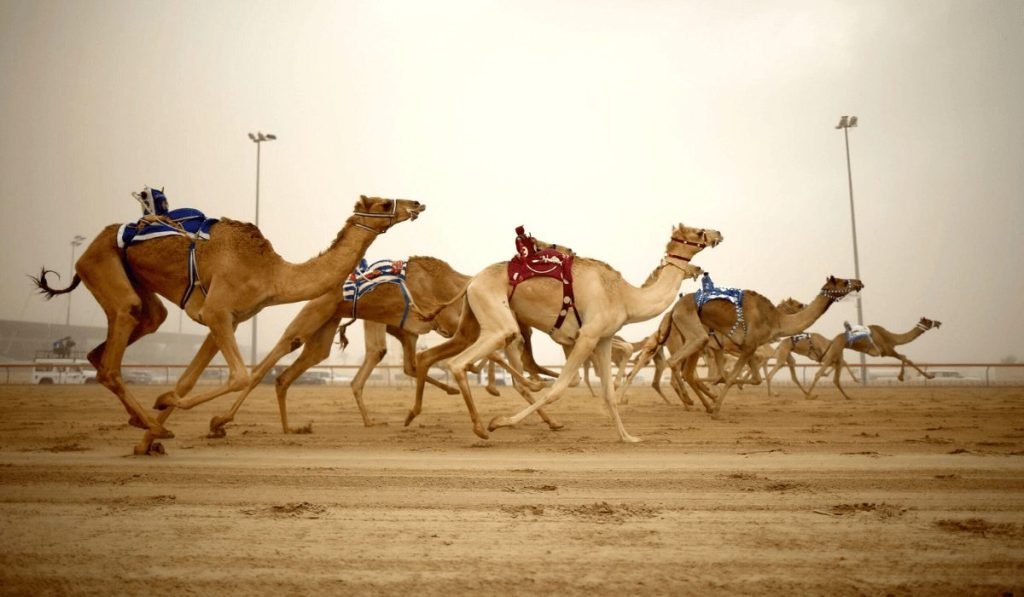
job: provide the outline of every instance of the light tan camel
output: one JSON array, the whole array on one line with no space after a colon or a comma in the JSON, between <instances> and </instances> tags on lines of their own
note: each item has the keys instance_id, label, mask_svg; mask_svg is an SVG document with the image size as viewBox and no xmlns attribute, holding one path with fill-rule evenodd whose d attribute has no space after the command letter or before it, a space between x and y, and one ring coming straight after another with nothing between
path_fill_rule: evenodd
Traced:
<instances>
[{"instance_id":1,"label":"light tan camel","mask_svg":"<svg viewBox=\"0 0 1024 597\"><path fill-rule=\"evenodd\" d=\"M837 278L830 276L815 298L804 309L792 314L783 313L765 297L753 291L744 290L742 305L744 325L737 325L737 310L733 303L723 299L710 300L698 311L695 293L688 294L679 299L671 312L671 325L677 328L685 344L669 358L668 365L673 368L688 360L682 371L685 380L699 395L703 394L714 402L710 412L714 418L718 418L725 397L759 346L769 343L781 337L801 332L811 325L836 301L864 287L859 280ZM716 398L696 376L696 359L709 341L708 329L714 331L718 336L732 341L739 349L739 358ZM647 349L641 356L631 376L652 357L653 349ZM628 387L630 379L623 386Z\"/></svg>"},{"instance_id":2,"label":"light tan camel","mask_svg":"<svg viewBox=\"0 0 1024 597\"><path fill-rule=\"evenodd\" d=\"M807 393L797 377L795 365L796 361L792 354L800 355L820 364L832 341L821 334L812 332L784 338L779 343L771 357L775 360L775 365L766 376L769 392L776 396L780 395L771 391L771 380L781 367L788 367L792 380L802 392ZM844 360L843 365L855 384L858 380Z\"/></svg>"},{"instance_id":3,"label":"light tan camel","mask_svg":"<svg viewBox=\"0 0 1024 597\"><path fill-rule=\"evenodd\" d=\"M119 225L106 226L76 262L76 274L69 288L55 290L46 285L45 270L35 282L48 297L72 291L82 281L105 310L108 321L107 339L88 354L88 359L97 368L97 380L119 397L130 416L130 424L147 430L142 442L134 449L137 454L149 453L155 439L174 437L162 424L192 387L218 350L225 356L231 373L225 385L190 399L195 404L248 386L250 378L234 337L235 327L269 305L296 302L320 296L344 280L377 236L399 222L416 218L425 208L420 202L361 196L352 214L329 248L318 256L298 265L284 261L254 225L224 218L211 226L209 240L193 241L185 236L164 236L119 249L115 238ZM191 319L208 327L210 332L172 391L159 396L156 406L164 410L155 417L142 408L122 383L121 364L126 346L159 328L167 313L158 296L177 302L188 297L183 307ZM189 277L189 259L195 259L195 278ZM186 291L197 284L202 291L186 295ZM194 241L194 254L189 253Z\"/></svg>"},{"instance_id":4,"label":"light tan camel","mask_svg":"<svg viewBox=\"0 0 1024 597\"><path fill-rule=\"evenodd\" d=\"M922 317L914 328L904 333L893 333L879 325L869 325L870 336L859 338L848 344L846 333L839 333L831 342L825 353L819 369L805 393L809 399L812 395L813 390L818 381L826 372L829 367L834 367L833 382L845 398L850 399L839 383L840 371L844 364L843 351L846 348L875 357L890 357L899 359L901 363L900 371L897 377L899 381L903 381L905 367L909 365L930 380L935 376L925 372L904 355L896 351L896 346L910 343L932 328L940 328L941 322Z\"/></svg>"},{"instance_id":5,"label":"light tan camel","mask_svg":"<svg viewBox=\"0 0 1024 597\"><path fill-rule=\"evenodd\" d=\"M338 285L323 295L308 302L295 317L272 349L257 366L248 385L227 412L211 419L210 428L213 438L225 435L224 426L232 420L246 398L280 359L301 346L303 350L297 359L276 377L275 385L282 428L285 433L295 432L289 427L286 402L288 387L304 372L329 356L334 336L342 319L350 318L353 314L364 322L366 349L364 361L351 383L352 390L365 426L375 425L368 413L362 398L365 381L387 353L385 332L390 333L400 341L403 349L404 372L411 377L415 375L413 358L419 336L432 331L450 338L457 328L462 307L461 302L445 306L428 320L424 319L419 309L437 307L461 292L470 277L456 271L445 261L433 257L413 256L407 260L405 283L411 301L407 303L400 287L393 283L382 284L356 300L355 312L352 302L344 299L342 285ZM427 376L427 382L456 395L458 390ZM347 344L343 328L340 334L343 345ZM190 407L199 403L193 400Z\"/></svg>"},{"instance_id":6,"label":"light tan camel","mask_svg":"<svg viewBox=\"0 0 1024 597\"><path fill-rule=\"evenodd\" d=\"M552 324L564 307L562 283L556 279L539 277L519 285L511 301L506 261L489 266L474 277L467 287L463 315L458 332L452 339L417 355L417 400L406 420L407 425L419 414L422 404L423 376L433 362L450 357L448 367L461 390L477 435L482 438L489 437L478 416L466 378L466 366L504 346L514 369L522 370L520 322L546 332L556 343L573 346L564 366L551 388L540 400L533 401L528 389L517 383L516 388L531 405L511 417L496 417L489 424L489 431L513 425L561 397L584 360L593 355L602 383L604 397L621 440L631 442L640 441L625 430L612 397L610 366L612 337L625 324L650 319L665 309L675 297L684 279L695 277L702 270L690 264L690 259L705 247L717 245L723 237L716 231L680 226L674 228L663 260L640 289L628 284L617 271L601 261L577 257L572 268L577 311L582 321L582 327L570 316L561 328L553 329Z\"/></svg>"}]
</instances>

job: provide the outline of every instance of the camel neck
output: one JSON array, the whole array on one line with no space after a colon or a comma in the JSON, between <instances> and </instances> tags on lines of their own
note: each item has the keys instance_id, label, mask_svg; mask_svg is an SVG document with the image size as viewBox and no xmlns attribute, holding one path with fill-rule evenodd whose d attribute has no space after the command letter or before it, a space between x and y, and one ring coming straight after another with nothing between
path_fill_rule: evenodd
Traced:
<instances>
[{"instance_id":1,"label":"camel neck","mask_svg":"<svg viewBox=\"0 0 1024 597\"><path fill-rule=\"evenodd\" d=\"M911 342L923 334L926 330L919 326L915 326L914 328L906 332L899 334L891 334L890 339L894 345L903 345Z\"/></svg>"},{"instance_id":2,"label":"camel neck","mask_svg":"<svg viewBox=\"0 0 1024 597\"><path fill-rule=\"evenodd\" d=\"M662 263L652 274L648 283L640 288L627 284L623 296L627 312L627 323L645 321L654 317L663 312L677 296L680 287L686 276L682 268Z\"/></svg>"},{"instance_id":3,"label":"camel neck","mask_svg":"<svg viewBox=\"0 0 1024 597\"><path fill-rule=\"evenodd\" d=\"M828 308L835 301L820 294L814 300L809 303L805 309L789 315L782 315L779 320L780 326L780 330L778 335L791 335L803 332L822 316Z\"/></svg>"},{"instance_id":4,"label":"camel neck","mask_svg":"<svg viewBox=\"0 0 1024 597\"><path fill-rule=\"evenodd\" d=\"M302 301L318 297L341 284L348 276L363 257L371 243L378 237L377 233L362 226L357 226L351 216L336 239L328 249L316 257L299 264L284 263L275 277L277 295L282 303Z\"/></svg>"}]
</instances>

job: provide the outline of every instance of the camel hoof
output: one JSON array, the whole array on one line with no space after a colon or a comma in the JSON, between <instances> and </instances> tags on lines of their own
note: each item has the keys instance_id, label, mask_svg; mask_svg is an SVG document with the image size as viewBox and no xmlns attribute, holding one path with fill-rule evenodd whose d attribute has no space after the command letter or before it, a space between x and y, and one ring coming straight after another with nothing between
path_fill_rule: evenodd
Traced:
<instances>
[{"instance_id":1,"label":"camel hoof","mask_svg":"<svg viewBox=\"0 0 1024 597\"><path fill-rule=\"evenodd\" d=\"M165 455L166 453L164 446L159 442L154 442L147 446L135 446L133 450L135 456L156 455Z\"/></svg>"},{"instance_id":2,"label":"camel hoof","mask_svg":"<svg viewBox=\"0 0 1024 597\"><path fill-rule=\"evenodd\" d=\"M226 437L226 430L222 427L213 427L212 424L210 430L206 437L209 439L221 439Z\"/></svg>"},{"instance_id":3,"label":"camel hoof","mask_svg":"<svg viewBox=\"0 0 1024 597\"><path fill-rule=\"evenodd\" d=\"M496 397L500 396L500 392L495 388L489 387L485 387L486 391L492 396Z\"/></svg>"},{"instance_id":4,"label":"camel hoof","mask_svg":"<svg viewBox=\"0 0 1024 597\"><path fill-rule=\"evenodd\" d=\"M166 392L157 398L154 404L154 409L160 411L173 407L178 407L178 401L173 392Z\"/></svg>"},{"instance_id":5,"label":"camel hoof","mask_svg":"<svg viewBox=\"0 0 1024 597\"><path fill-rule=\"evenodd\" d=\"M457 388L449 387L445 390L447 395L458 395L461 391Z\"/></svg>"},{"instance_id":6,"label":"camel hoof","mask_svg":"<svg viewBox=\"0 0 1024 597\"><path fill-rule=\"evenodd\" d=\"M535 392L540 392L548 386L544 382L531 380L527 380L526 386L530 391Z\"/></svg>"},{"instance_id":7,"label":"camel hoof","mask_svg":"<svg viewBox=\"0 0 1024 597\"><path fill-rule=\"evenodd\" d=\"M479 438L484 439L489 439L489 434L482 427L478 425L474 425L474 432Z\"/></svg>"},{"instance_id":8,"label":"camel hoof","mask_svg":"<svg viewBox=\"0 0 1024 597\"><path fill-rule=\"evenodd\" d=\"M627 434L621 438L623 442L628 443L639 443L643 441L642 439L637 437L633 436Z\"/></svg>"},{"instance_id":9,"label":"camel hoof","mask_svg":"<svg viewBox=\"0 0 1024 597\"><path fill-rule=\"evenodd\" d=\"M213 432L224 427L227 423L231 422L232 418L223 416L215 416L210 419L209 428L211 432Z\"/></svg>"},{"instance_id":10,"label":"camel hoof","mask_svg":"<svg viewBox=\"0 0 1024 597\"><path fill-rule=\"evenodd\" d=\"M709 414L711 414L711 419L716 420L721 420L722 416L719 411L713 411Z\"/></svg>"},{"instance_id":11,"label":"camel hoof","mask_svg":"<svg viewBox=\"0 0 1024 597\"><path fill-rule=\"evenodd\" d=\"M388 426L388 421L377 421L372 419L370 420L364 421L364 427L370 428L371 427L384 427Z\"/></svg>"},{"instance_id":12,"label":"camel hoof","mask_svg":"<svg viewBox=\"0 0 1024 597\"><path fill-rule=\"evenodd\" d=\"M412 421L416 418L417 414L413 411L409 411L409 412L406 417L404 422L404 426L409 426Z\"/></svg>"},{"instance_id":13,"label":"camel hoof","mask_svg":"<svg viewBox=\"0 0 1024 597\"><path fill-rule=\"evenodd\" d=\"M563 429L565 426L557 420L551 419L548 424L549 425L549 429L553 431L557 431Z\"/></svg>"},{"instance_id":14,"label":"camel hoof","mask_svg":"<svg viewBox=\"0 0 1024 597\"><path fill-rule=\"evenodd\" d=\"M508 417L498 416L491 420L488 426L488 430L493 431L501 427L509 426L510 424Z\"/></svg>"}]
</instances>

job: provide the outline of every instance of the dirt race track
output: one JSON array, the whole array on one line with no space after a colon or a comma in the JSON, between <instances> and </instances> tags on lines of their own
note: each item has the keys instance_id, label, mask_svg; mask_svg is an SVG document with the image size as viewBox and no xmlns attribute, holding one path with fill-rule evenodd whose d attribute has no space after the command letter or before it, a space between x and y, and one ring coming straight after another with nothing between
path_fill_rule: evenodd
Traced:
<instances>
[{"instance_id":1,"label":"dirt race track","mask_svg":"<svg viewBox=\"0 0 1024 597\"><path fill-rule=\"evenodd\" d=\"M131 456L141 432L130 427L117 399L100 387L0 386L0 591L4 594L225 594L252 595L368 594L451 595L471 594L920 595L1024 595L1024 388L853 388L855 400L847 402L831 389L809 402L788 388L776 399L753 387L731 395L720 420L664 403L648 388L635 389L622 413L628 430L646 441L633 445L621 444L599 401L578 388L550 409L566 426L554 433L536 418L480 441L471 432L462 400L429 388L423 415L408 428L401 425L410 403L410 390L368 388L367 403L384 426L363 429L348 387L294 387L289 401L293 425L312 422L312 434L282 435L271 385L258 388L223 440L206 439L207 421L229 403L226 398L169 418L177 437L165 442L166 456ZM476 399L485 421L523 404L509 389L498 399L479 391ZM166 387L137 387L145 405Z\"/></svg>"}]
</instances>

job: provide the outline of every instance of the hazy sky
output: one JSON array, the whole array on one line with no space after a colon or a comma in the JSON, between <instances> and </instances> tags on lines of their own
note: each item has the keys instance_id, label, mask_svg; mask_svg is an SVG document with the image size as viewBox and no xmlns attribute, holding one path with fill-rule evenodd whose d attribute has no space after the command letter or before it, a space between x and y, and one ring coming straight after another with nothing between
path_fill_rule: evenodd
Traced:
<instances>
[{"instance_id":1,"label":"hazy sky","mask_svg":"<svg viewBox=\"0 0 1024 597\"><path fill-rule=\"evenodd\" d=\"M45 265L66 275L74 234L91 238L106 224L136 219L140 209L129 193L145 185L164 186L173 207L196 207L211 215L253 220L256 148L246 134L260 130L280 136L262 152L260 227L285 259L302 262L328 246L360 194L414 198L429 205L420 220L398 226L371 246L368 258L434 255L467 274L512 256L515 225L610 264L637 286L657 264L675 222L719 229L727 240L696 259L722 285L755 289L772 299L812 299L828 274L853 277L844 134L833 128L843 113L860 116L850 141L866 322L905 332L923 315L945 324L905 350L917 361L995 361L1011 353L1024 358L1020 233L1024 216L1024 3L1018 0L692 2L647 0L499 2L88 1L0 0L0 189L2 238L0 318L64 323L66 302L38 298L26 277ZM269 349L299 306L270 307L260 315L260 349ZM72 323L103 325L105 316L82 287L73 294ZM831 336L856 315L853 301L837 305L811 329ZM654 320L622 331L632 341L654 329ZM553 362L554 348L542 345L542 361ZM176 306L163 330L177 329ZM237 334L247 344L249 325Z\"/></svg>"}]
</instances>

